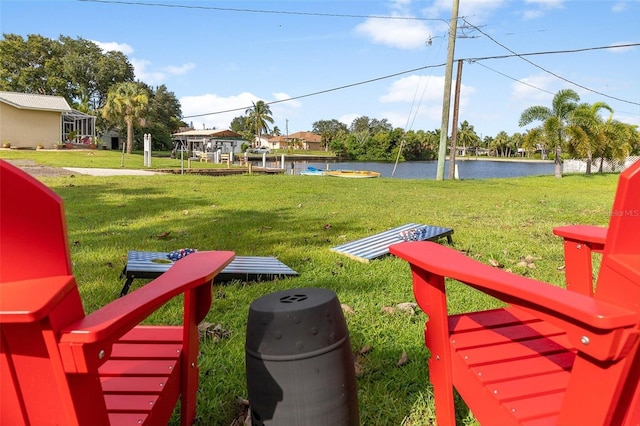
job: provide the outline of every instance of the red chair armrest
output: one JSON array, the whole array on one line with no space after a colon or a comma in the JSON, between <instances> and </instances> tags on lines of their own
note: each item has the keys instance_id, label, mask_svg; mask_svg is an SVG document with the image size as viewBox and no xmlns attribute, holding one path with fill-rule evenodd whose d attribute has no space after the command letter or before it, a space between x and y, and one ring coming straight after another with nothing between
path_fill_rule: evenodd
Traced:
<instances>
[{"instance_id":1,"label":"red chair armrest","mask_svg":"<svg viewBox=\"0 0 640 426\"><path fill-rule=\"evenodd\" d=\"M409 242L390 246L391 253L408 261L413 268L424 270L432 274L457 280L505 302L527 309L538 316L556 324L564 329L575 346L579 347L581 342L590 347L585 347L584 351L599 359L609 359L617 357L624 348L627 335L636 324L638 313L600 300L525 277L506 272L474 260L450 248L431 242ZM618 332L625 329L624 336Z\"/></svg>"},{"instance_id":2,"label":"red chair armrest","mask_svg":"<svg viewBox=\"0 0 640 426\"><path fill-rule=\"evenodd\" d=\"M60 301L76 287L74 277L70 275L64 275L37 279L9 282L3 282L0 286L0 323L34 322L46 317Z\"/></svg>"},{"instance_id":3,"label":"red chair armrest","mask_svg":"<svg viewBox=\"0 0 640 426\"><path fill-rule=\"evenodd\" d=\"M583 225L572 225L568 226L557 227L552 230L554 234L563 238L590 245L594 251L602 251L606 240L608 228L604 227Z\"/></svg>"},{"instance_id":4,"label":"red chair armrest","mask_svg":"<svg viewBox=\"0 0 640 426\"><path fill-rule=\"evenodd\" d=\"M139 323L164 304L174 297L197 286L210 283L217 274L232 261L235 256L233 252L219 251L194 253L178 261L166 272L159 277L137 290L112 302L64 329L61 336L60 342L64 344L78 344L91 343L114 339L119 337Z\"/></svg>"}]
</instances>

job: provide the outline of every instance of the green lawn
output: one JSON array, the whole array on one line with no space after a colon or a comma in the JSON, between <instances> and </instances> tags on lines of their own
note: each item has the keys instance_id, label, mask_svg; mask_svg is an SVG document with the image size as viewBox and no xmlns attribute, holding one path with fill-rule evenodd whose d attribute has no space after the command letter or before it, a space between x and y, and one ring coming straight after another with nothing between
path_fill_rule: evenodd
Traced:
<instances>
[{"instance_id":1,"label":"green lawn","mask_svg":"<svg viewBox=\"0 0 640 426\"><path fill-rule=\"evenodd\" d=\"M41 179L65 199L73 265L87 312L94 310L117 297L123 281L119 278L128 250L169 251L180 248L234 250L238 255L275 256L300 273L300 277L272 282L248 283L236 282L214 288L215 300L206 321L221 326L230 336L217 341L209 337L202 342L201 383L198 405L199 425L230 425L238 408L236 398L246 398L244 367L245 325L250 302L269 292L298 287L322 287L334 290L342 302L354 310L346 315L354 353L369 344L373 350L358 357L362 370L357 382L362 425L429 425L434 421L433 400L426 367L428 352L423 343L424 313L387 312L382 308L413 300L408 264L391 256L364 264L330 251L330 247L410 222L454 228L454 247L485 263L497 263L515 273L563 285L562 241L552 235L552 227L574 223L607 225L618 175L568 176L561 179L542 177L461 181L446 181L391 179L339 179L283 175L250 175L219 177L176 175L96 177L78 176ZM83 167L120 167L118 154L63 152L1 151L0 158L31 158L41 164ZM454 283L450 284L450 310L456 312L497 306L495 302ZM151 318L150 322L180 323L179 303L172 303ZM461 403L457 412L462 423L473 423L472 417ZM142 157L133 155L126 157L126 168L142 162ZM518 266L522 257L533 256L533 267ZM411 361L401 367L396 366L404 350Z\"/></svg>"}]
</instances>

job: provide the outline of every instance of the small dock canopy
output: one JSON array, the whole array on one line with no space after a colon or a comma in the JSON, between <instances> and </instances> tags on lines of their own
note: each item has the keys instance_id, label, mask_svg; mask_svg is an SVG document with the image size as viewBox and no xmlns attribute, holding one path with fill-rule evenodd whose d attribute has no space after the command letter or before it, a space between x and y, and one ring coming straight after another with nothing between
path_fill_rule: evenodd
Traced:
<instances>
[{"instance_id":1,"label":"small dock canopy","mask_svg":"<svg viewBox=\"0 0 640 426\"><path fill-rule=\"evenodd\" d=\"M239 134L231 130L189 130L173 134L172 138L176 152L182 148L186 150L190 153L199 152L214 152L219 150L223 153L237 153L241 151L241 146L242 142L246 142Z\"/></svg>"},{"instance_id":2,"label":"small dock canopy","mask_svg":"<svg viewBox=\"0 0 640 426\"><path fill-rule=\"evenodd\" d=\"M332 251L343 254L356 260L367 263L371 260L389 254L389 247L394 244L410 240L413 241L423 241L423 240L436 241L446 237L449 244L452 244L452 239L453 229L435 226L410 223L380 233L331 248Z\"/></svg>"}]
</instances>

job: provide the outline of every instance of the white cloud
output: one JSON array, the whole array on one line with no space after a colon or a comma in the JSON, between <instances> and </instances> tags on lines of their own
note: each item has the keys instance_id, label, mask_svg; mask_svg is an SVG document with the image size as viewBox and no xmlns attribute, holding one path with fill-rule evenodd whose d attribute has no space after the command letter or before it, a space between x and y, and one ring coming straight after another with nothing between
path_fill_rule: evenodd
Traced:
<instances>
[{"instance_id":1,"label":"white cloud","mask_svg":"<svg viewBox=\"0 0 640 426\"><path fill-rule=\"evenodd\" d=\"M526 3L537 5L548 9L555 8L562 8L564 4L564 0L525 0L525 4Z\"/></svg>"},{"instance_id":2,"label":"white cloud","mask_svg":"<svg viewBox=\"0 0 640 426\"><path fill-rule=\"evenodd\" d=\"M156 85L164 83L169 76L176 75L184 75L196 67L194 63L188 63L178 66L172 65L156 69L151 66L153 64L149 61L144 59L130 58L130 62L134 68L136 78L150 85Z\"/></svg>"},{"instance_id":3,"label":"white cloud","mask_svg":"<svg viewBox=\"0 0 640 426\"><path fill-rule=\"evenodd\" d=\"M194 69L197 66L191 62L180 65L171 65L156 69L153 68L150 61L145 59L129 58L129 61L134 68L136 78L148 84L153 85L164 83L168 75L183 75ZM125 43L92 41L104 51L119 51L126 55L131 55L134 51L133 47Z\"/></svg>"},{"instance_id":4,"label":"white cloud","mask_svg":"<svg viewBox=\"0 0 640 426\"><path fill-rule=\"evenodd\" d=\"M287 100L291 98L289 94L282 92L276 92L272 94L275 101L286 101L270 106L273 112L273 108L277 105L285 106L289 108L298 108L302 107L302 103L297 100Z\"/></svg>"},{"instance_id":5,"label":"white cloud","mask_svg":"<svg viewBox=\"0 0 640 426\"><path fill-rule=\"evenodd\" d=\"M472 17L472 21L477 24L483 22L497 9L503 6L507 2L504 0L466 0L460 2L458 16L461 17L463 16ZM451 0L436 0L428 7L423 9L422 12L426 17L434 18L445 17L448 24L452 8L452 4Z\"/></svg>"},{"instance_id":6,"label":"white cloud","mask_svg":"<svg viewBox=\"0 0 640 426\"><path fill-rule=\"evenodd\" d=\"M355 32L372 40L374 43L402 49L414 49L424 47L426 41L433 32L426 24L420 21L413 20L391 19L380 19L370 18L363 23L356 26Z\"/></svg>"},{"instance_id":7,"label":"white cloud","mask_svg":"<svg viewBox=\"0 0 640 426\"><path fill-rule=\"evenodd\" d=\"M530 20L539 18L545 15L549 10L556 9L560 9L564 7L565 0L525 0L525 2L533 7L532 9L528 9L523 12L522 16L524 20Z\"/></svg>"},{"instance_id":8,"label":"white cloud","mask_svg":"<svg viewBox=\"0 0 640 426\"><path fill-rule=\"evenodd\" d=\"M410 5L412 0L393 0L391 1L392 7L401 8Z\"/></svg>"},{"instance_id":9,"label":"white cloud","mask_svg":"<svg viewBox=\"0 0 640 426\"><path fill-rule=\"evenodd\" d=\"M179 66L168 66L163 68L163 70L172 75L182 75L187 73L195 68L197 66L193 63L190 62Z\"/></svg>"},{"instance_id":10,"label":"white cloud","mask_svg":"<svg viewBox=\"0 0 640 426\"><path fill-rule=\"evenodd\" d=\"M358 34L368 38L374 43L402 49L415 49L423 47L429 37L446 33L449 27L450 13L452 5L450 0L434 0L429 7L418 10L419 16L435 19L427 22L422 20L406 19L379 19L371 18L356 26L355 31ZM475 24L483 22L497 9L505 5L505 0L466 0L460 4L458 17L472 16ZM415 16L411 8L412 2L408 0L395 0L390 3L391 17L404 17L411 18Z\"/></svg>"},{"instance_id":11,"label":"white cloud","mask_svg":"<svg viewBox=\"0 0 640 426\"><path fill-rule=\"evenodd\" d=\"M424 100L428 101L442 99L444 84L444 77L424 76L413 75L401 78L393 82L387 89L387 93L379 98L379 101L383 103L394 102L410 102Z\"/></svg>"},{"instance_id":12,"label":"white cloud","mask_svg":"<svg viewBox=\"0 0 640 426\"><path fill-rule=\"evenodd\" d=\"M556 89L551 87L558 82L555 77L548 75L543 75L539 74L523 78L516 82L512 83L512 96L514 99L521 100L534 101L537 103L540 101L549 101L553 98L553 94Z\"/></svg>"},{"instance_id":13,"label":"white cloud","mask_svg":"<svg viewBox=\"0 0 640 426\"><path fill-rule=\"evenodd\" d=\"M609 49L607 50L608 52L617 53L624 53L628 51L633 49L637 49L637 46L629 46L627 47L622 47ZM615 42L610 44L610 46L620 45L627 44L631 44L635 42L625 41L618 41L620 42Z\"/></svg>"},{"instance_id":14,"label":"white cloud","mask_svg":"<svg viewBox=\"0 0 640 426\"><path fill-rule=\"evenodd\" d=\"M245 115L245 109L252 107L252 102L256 102L261 99L253 94L248 92L244 92L236 95L224 97L214 94L207 94L195 96L187 96L180 98L183 115L185 117L196 115L222 111L230 111L221 113L183 119L188 123L193 122L195 129L211 128L222 129L229 129L231 122L235 117Z\"/></svg>"},{"instance_id":15,"label":"white cloud","mask_svg":"<svg viewBox=\"0 0 640 426\"><path fill-rule=\"evenodd\" d=\"M612 6L612 11L616 13L625 12L628 8L628 2L622 1L617 1L619 2L615 2Z\"/></svg>"},{"instance_id":16,"label":"white cloud","mask_svg":"<svg viewBox=\"0 0 640 426\"><path fill-rule=\"evenodd\" d=\"M149 68L151 62L147 60L131 58L130 61L133 67L136 78L150 85L155 85L163 83L166 77L166 73L159 71L155 71Z\"/></svg>"},{"instance_id":17,"label":"white cloud","mask_svg":"<svg viewBox=\"0 0 640 426\"><path fill-rule=\"evenodd\" d=\"M444 90L444 77L440 76L420 76L414 75L396 80L387 88L387 93L379 98L381 103L402 102L418 104L424 102L428 103L433 102L441 104ZM460 104L466 103L469 96L475 93L476 89L470 86L462 84L460 94ZM455 80L452 83L452 94L455 93Z\"/></svg>"},{"instance_id":18,"label":"white cloud","mask_svg":"<svg viewBox=\"0 0 640 426\"><path fill-rule=\"evenodd\" d=\"M365 114L352 113L348 113L350 114L345 114L339 117L338 121L347 125L348 126L350 126L354 120L364 115Z\"/></svg>"},{"instance_id":19,"label":"white cloud","mask_svg":"<svg viewBox=\"0 0 640 426\"><path fill-rule=\"evenodd\" d=\"M396 127L411 129L422 126L430 127L440 122L442 115L442 103L444 87L444 76L420 76L414 75L396 80L387 88L387 93L379 98L380 103L394 103L401 102L406 105L406 113L400 109L384 112L383 117L388 119ZM477 91L474 87L462 84L460 94L459 109L463 110L470 102L470 97ZM452 84L451 108L453 107L455 88L455 80Z\"/></svg>"},{"instance_id":20,"label":"white cloud","mask_svg":"<svg viewBox=\"0 0 640 426\"><path fill-rule=\"evenodd\" d=\"M632 115L625 113L617 113L614 115L614 119L627 124L638 126L640 126L640 117L637 115Z\"/></svg>"},{"instance_id":21,"label":"white cloud","mask_svg":"<svg viewBox=\"0 0 640 426\"><path fill-rule=\"evenodd\" d=\"M247 109L252 108L253 103L262 100L268 103L272 101L261 98L249 92L243 92L237 95L223 96L215 94L207 94L195 96L186 96L179 99L186 124L193 123L195 129L213 128L220 129L228 129L233 119L239 116L244 116ZM290 115L294 115L302 106L301 102L294 100L269 105L275 123L269 127L278 126L284 133L285 121ZM289 99L290 95L281 92L272 94L275 100ZM207 113L217 113L198 117L188 117Z\"/></svg>"},{"instance_id":22,"label":"white cloud","mask_svg":"<svg viewBox=\"0 0 640 426\"><path fill-rule=\"evenodd\" d=\"M527 21L529 20L533 20L541 17L545 14L540 10L533 10L529 9L531 10L525 10L522 14L522 19Z\"/></svg>"},{"instance_id":23,"label":"white cloud","mask_svg":"<svg viewBox=\"0 0 640 426\"><path fill-rule=\"evenodd\" d=\"M102 50L106 52L111 51L119 51L126 55L133 53L134 49L130 45L125 43L109 42L91 41L99 46Z\"/></svg>"}]
</instances>

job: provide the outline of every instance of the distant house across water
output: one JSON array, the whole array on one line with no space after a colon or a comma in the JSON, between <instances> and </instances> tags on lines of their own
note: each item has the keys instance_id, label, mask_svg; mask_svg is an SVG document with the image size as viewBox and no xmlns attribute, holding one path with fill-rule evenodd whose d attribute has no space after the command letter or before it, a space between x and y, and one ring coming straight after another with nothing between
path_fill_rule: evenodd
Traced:
<instances>
[{"instance_id":1,"label":"distant house across water","mask_svg":"<svg viewBox=\"0 0 640 426\"><path fill-rule=\"evenodd\" d=\"M268 147L272 149L291 149L314 150L322 150L321 136L312 132L297 132L286 136L285 135L277 136L268 139Z\"/></svg>"}]
</instances>

